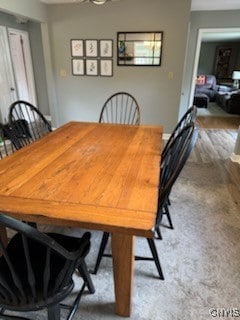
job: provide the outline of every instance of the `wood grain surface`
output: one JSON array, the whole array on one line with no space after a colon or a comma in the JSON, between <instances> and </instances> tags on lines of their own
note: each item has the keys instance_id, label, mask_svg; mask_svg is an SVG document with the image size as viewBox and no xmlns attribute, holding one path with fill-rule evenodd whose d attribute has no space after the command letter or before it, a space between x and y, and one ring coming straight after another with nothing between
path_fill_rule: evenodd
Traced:
<instances>
[{"instance_id":1,"label":"wood grain surface","mask_svg":"<svg viewBox=\"0 0 240 320\"><path fill-rule=\"evenodd\" d=\"M136 234L149 236L153 227L157 206L157 196L159 173L159 167L162 139L162 127L110 125L94 123L82 123L72 122L67 124L43 138L2 160L0 164L1 179L0 184L0 210L31 221L46 223L48 219L51 224L79 226L102 230Z\"/></svg>"}]
</instances>

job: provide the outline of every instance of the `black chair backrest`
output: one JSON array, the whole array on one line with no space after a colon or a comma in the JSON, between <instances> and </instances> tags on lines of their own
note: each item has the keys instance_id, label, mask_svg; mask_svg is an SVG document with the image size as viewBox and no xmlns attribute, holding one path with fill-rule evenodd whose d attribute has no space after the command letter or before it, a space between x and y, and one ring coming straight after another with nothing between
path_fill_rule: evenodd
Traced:
<instances>
[{"instance_id":1,"label":"black chair backrest","mask_svg":"<svg viewBox=\"0 0 240 320\"><path fill-rule=\"evenodd\" d=\"M12 129L15 133L21 146L22 147L29 144L47 134L52 131L51 125L50 124L39 110L34 106L30 103L25 101L20 100L15 102L10 106L9 113L9 123Z\"/></svg>"},{"instance_id":2,"label":"black chair backrest","mask_svg":"<svg viewBox=\"0 0 240 320\"><path fill-rule=\"evenodd\" d=\"M167 204L169 194L174 183L178 177L186 162L197 140L198 134L198 127L192 122L185 126L171 142L168 147L167 151L164 155L161 162L160 185L158 207L158 211L161 212L163 207Z\"/></svg>"},{"instance_id":3,"label":"black chair backrest","mask_svg":"<svg viewBox=\"0 0 240 320\"><path fill-rule=\"evenodd\" d=\"M6 247L0 237L0 250L2 254L0 258L0 307L9 310L21 311L38 310L52 304L59 302L71 292L73 285L72 274L81 261L86 255L90 248L90 233L86 232L84 235L74 246L70 245L71 237L64 238L61 243L61 235L53 234L48 235L41 232L27 224L6 215L0 214L0 227L7 227L13 236Z\"/></svg>"},{"instance_id":4,"label":"black chair backrest","mask_svg":"<svg viewBox=\"0 0 240 320\"><path fill-rule=\"evenodd\" d=\"M20 146L16 137L13 131L9 128L8 124L3 125L5 124L0 123L0 159L1 159L7 156L17 150L20 149Z\"/></svg>"},{"instance_id":5,"label":"black chair backrest","mask_svg":"<svg viewBox=\"0 0 240 320\"><path fill-rule=\"evenodd\" d=\"M126 92L118 92L109 97L102 108L100 115L99 122L102 123L114 123L119 124L140 125L140 109L138 104L135 98L130 94Z\"/></svg>"},{"instance_id":6,"label":"black chair backrest","mask_svg":"<svg viewBox=\"0 0 240 320\"><path fill-rule=\"evenodd\" d=\"M188 109L177 124L171 135L166 144L164 148L162 153L162 157L164 157L166 152L167 152L169 146L172 142L173 140L185 126L192 122L195 122L197 114L197 107L195 106L193 106Z\"/></svg>"}]
</instances>

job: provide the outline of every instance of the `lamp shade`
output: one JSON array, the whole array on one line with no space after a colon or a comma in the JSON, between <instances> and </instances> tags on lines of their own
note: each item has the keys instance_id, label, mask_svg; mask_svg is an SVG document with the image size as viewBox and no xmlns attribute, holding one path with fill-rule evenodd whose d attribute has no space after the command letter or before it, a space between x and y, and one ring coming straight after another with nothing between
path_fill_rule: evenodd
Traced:
<instances>
[{"instance_id":1,"label":"lamp shade","mask_svg":"<svg viewBox=\"0 0 240 320\"><path fill-rule=\"evenodd\" d=\"M233 71L232 75L232 79L235 80L239 80L240 78L240 71Z\"/></svg>"}]
</instances>

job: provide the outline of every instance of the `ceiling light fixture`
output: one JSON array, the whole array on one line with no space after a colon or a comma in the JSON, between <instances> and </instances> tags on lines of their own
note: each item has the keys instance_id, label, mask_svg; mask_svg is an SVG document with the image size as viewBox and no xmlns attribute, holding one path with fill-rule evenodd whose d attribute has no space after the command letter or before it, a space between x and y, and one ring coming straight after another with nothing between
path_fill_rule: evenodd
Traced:
<instances>
[{"instance_id":1,"label":"ceiling light fixture","mask_svg":"<svg viewBox=\"0 0 240 320\"><path fill-rule=\"evenodd\" d=\"M91 0L89 1L97 5L101 5L106 3L108 1L106 0Z\"/></svg>"},{"instance_id":2,"label":"ceiling light fixture","mask_svg":"<svg viewBox=\"0 0 240 320\"><path fill-rule=\"evenodd\" d=\"M83 0L79 2L88 2L98 5L102 5L108 2L113 1L118 1L116 0Z\"/></svg>"}]
</instances>

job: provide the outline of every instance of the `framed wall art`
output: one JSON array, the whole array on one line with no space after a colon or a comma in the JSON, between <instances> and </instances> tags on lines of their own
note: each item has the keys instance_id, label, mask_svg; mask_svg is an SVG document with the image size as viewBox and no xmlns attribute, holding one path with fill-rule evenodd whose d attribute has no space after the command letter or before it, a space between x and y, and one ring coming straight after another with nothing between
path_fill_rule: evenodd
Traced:
<instances>
[{"instance_id":1,"label":"framed wall art","mask_svg":"<svg viewBox=\"0 0 240 320\"><path fill-rule=\"evenodd\" d=\"M113 77L113 39L70 39L71 55L71 60L72 76L94 76Z\"/></svg>"},{"instance_id":2,"label":"framed wall art","mask_svg":"<svg viewBox=\"0 0 240 320\"><path fill-rule=\"evenodd\" d=\"M84 53L84 49L83 40L72 39L71 42L71 53L72 57L83 57Z\"/></svg>"},{"instance_id":3,"label":"framed wall art","mask_svg":"<svg viewBox=\"0 0 240 320\"><path fill-rule=\"evenodd\" d=\"M98 41L96 40L85 40L86 57L97 57L98 55Z\"/></svg>"},{"instance_id":4,"label":"framed wall art","mask_svg":"<svg viewBox=\"0 0 240 320\"><path fill-rule=\"evenodd\" d=\"M100 62L100 76L109 76L109 77L113 76L113 61L110 59L101 59Z\"/></svg>"},{"instance_id":5,"label":"framed wall art","mask_svg":"<svg viewBox=\"0 0 240 320\"><path fill-rule=\"evenodd\" d=\"M84 65L84 60L82 59L72 59L72 74L75 75L83 75L85 74Z\"/></svg>"},{"instance_id":6,"label":"framed wall art","mask_svg":"<svg viewBox=\"0 0 240 320\"><path fill-rule=\"evenodd\" d=\"M98 60L96 59L86 59L86 75L93 76L97 76L98 74Z\"/></svg>"},{"instance_id":7,"label":"framed wall art","mask_svg":"<svg viewBox=\"0 0 240 320\"><path fill-rule=\"evenodd\" d=\"M111 40L100 40L100 57L104 57L109 58L113 56L113 41Z\"/></svg>"},{"instance_id":8,"label":"framed wall art","mask_svg":"<svg viewBox=\"0 0 240 320\"><path fill-rule=\"evenodd\" d=\"M216 53L215 72L216 78L219 79L227 79L229 76L229 69L231 56L232 52L232 48L230 47L219 47L221 48L217 48Z\"/></svg>"}]
</instances>

